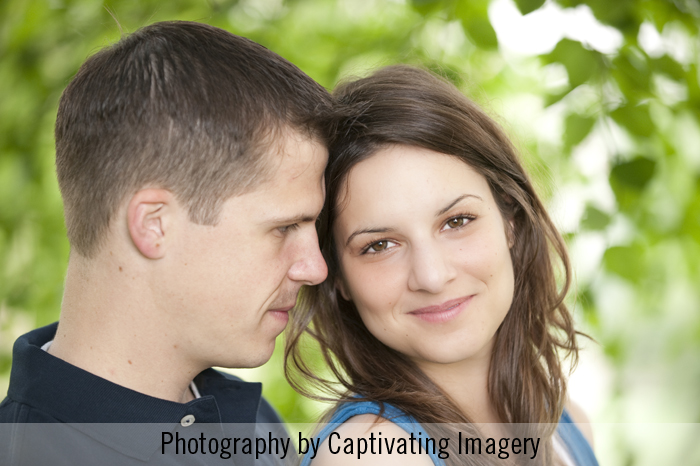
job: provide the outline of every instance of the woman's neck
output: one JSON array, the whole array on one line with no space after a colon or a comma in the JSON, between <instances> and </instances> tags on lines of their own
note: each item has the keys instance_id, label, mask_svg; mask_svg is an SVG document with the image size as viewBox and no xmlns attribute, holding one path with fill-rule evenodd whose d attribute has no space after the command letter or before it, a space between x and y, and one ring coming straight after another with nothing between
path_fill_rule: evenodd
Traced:
<instances>
[{"instance_id":1,"label":"woman's neck","mask_svg":"<svg viewBox=\"0 0 700 466\"><path fill-rule=\"evenodd\" d=\"M489 396L488 384L491 350L488 346L483 353L470 359L448 364L441 364L424 361L416 361L417 365L434 383L440 387L473 423L500 423L504 421L500 418Z\"/></svg>"}]
</instances>

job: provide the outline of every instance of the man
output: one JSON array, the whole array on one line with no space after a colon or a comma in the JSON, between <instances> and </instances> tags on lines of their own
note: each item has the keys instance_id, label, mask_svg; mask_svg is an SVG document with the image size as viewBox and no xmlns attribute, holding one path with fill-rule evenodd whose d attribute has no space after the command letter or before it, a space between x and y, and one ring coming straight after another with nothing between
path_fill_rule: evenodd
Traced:
<instances>
[{"instance_id":1,"label":"man","mask_svg":"<svg viewBox=\"0 0 700 466\"><path fill-rule=\"evenodd\" d=\"M327 91L290 63L256 43L210 26L186 22L164 22L145 27L89 58L62 95L56 125L56 163L71 250L59 323L20 336L14 347L12 373L7 397L0 405L0 423L162 423L170 433L185 433L189 426L280 421L269 405L260 396L261 384L249 384L213 371L211 366L256 367L270 359L276 337L283 331L300 287L323 282L328 271L318 248L314 222L324 203L323 171L327 160L325 126L332 106ZM146 438L81 429L81 436L70 434L64 444L97 449L121 465L120 456L155 462L165 446ZM0 440L9 450L11 464L26 464L33 453L27 434L16 428ZM205 463L213 456L197 456Z\"/></svg>"}]
</instances>

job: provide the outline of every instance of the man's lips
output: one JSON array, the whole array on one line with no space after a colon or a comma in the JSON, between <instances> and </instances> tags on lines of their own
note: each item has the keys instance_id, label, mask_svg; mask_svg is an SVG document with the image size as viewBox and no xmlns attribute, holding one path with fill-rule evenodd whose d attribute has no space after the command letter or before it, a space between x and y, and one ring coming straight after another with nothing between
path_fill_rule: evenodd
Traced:
<instances>
[{"instance_id":1,"label":"man's lips","mask_svg":"<svg viewBox=\"0 0 700 466\"><path fill-rule=\"evenodd\" d=\"M270 309L269 311L272 316L276 318L285 322L285 325L289 318L289 312L294 306L294 304L280 308Z\"/></svg>"},{"instance_id":2,"label":"man's lips","mask_svg":"<svg viewBox=\"0 0 700 466\"><path fill-rule=\"evenodd\" d=\"M288 312L296 305L294 304L291 305L279 308L271 309L268 311L273 312Z\"/></svg>"},{"instance_id":3,"label":"man's lips","mask_svg":"<svg viewBox=\"0 0 700 466\"><path fill-rule=\"evenodd\" d=\"M445 322L457 316L463 310L474 295L470 295L447 301L439 305L429 306L410 311L408 314L413 315L425 321L432 322Z\"/></svg>"}]
</instances>

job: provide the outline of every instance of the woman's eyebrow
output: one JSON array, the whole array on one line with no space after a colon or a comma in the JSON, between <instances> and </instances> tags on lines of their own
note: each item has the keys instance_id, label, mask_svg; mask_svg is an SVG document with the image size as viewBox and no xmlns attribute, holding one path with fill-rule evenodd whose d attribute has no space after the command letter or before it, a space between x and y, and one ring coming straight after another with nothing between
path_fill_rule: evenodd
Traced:
<instances>
[{"instance_id":1,"label":"woman's eyebrow","mask_svg":"<svg viewBox=\"0 0 700 466\"><path fill-rule=\"evenodd\" d=\"M438 217L444 214L454 207L457 204L464 199L470 197L476 198L477 199L483 201L483 200L480 196L473 194L464 194L460 196L459 196L448 205L444 208L437 212L435 216Z\"/></svg>"},{"instance_id":2,"label":"woman's eyebrow","mask_svg":"<svg viewBox=\"0 0 700 466\"><path fill-rule=\"evenodd\" d=\"M349 245L353 238L361 234L382 233L391 232L395 230L392 228L364 228L366 229L357 230L352 233L347 240L345 246L346 247Z\"/></svg>"}]
</instances>

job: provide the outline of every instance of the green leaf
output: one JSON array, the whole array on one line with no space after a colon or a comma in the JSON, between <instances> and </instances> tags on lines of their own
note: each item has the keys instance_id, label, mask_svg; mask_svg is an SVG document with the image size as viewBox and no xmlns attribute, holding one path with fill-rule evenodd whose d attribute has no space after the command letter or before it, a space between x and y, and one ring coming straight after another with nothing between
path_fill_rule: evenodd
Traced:
<instances>
[{"instance_id":1,"label":"green leaf","mask_svg":"<svg viewBox=\"0 0 700 466\"><path fill-rule=\"evenodd\" d=\"M651 65L654 70L663 73L676 80L680 81L684 79L686 74L681 64L676 61L667 55L665 55L659 58L651 60Z\"/></svg>"},{"instance_id":2,"label":"green leaf","mask_svg":"<svg viewBox=\"0 0 700 466\"><path fill-rule=\"evenodd\" d=\"M627 46L622 49L620 53L612 62L612 74L620 89L628 99L633 102L637 102L651 96L651 76L649 58L640 48L633 46Z\"/></svg>"},{"instance_id":3,"label":"green leaf","mask_svg":"<svg viewBox=\"0 0 700 466\"><path fill-rule=\"evenodd\" d=\"M577 114L569 114L565 121L565 126L564 141L566 148L570 148L580 143L590 132L595 122L595 119Z\"/></svg>"},{"instance_id":4,"label":"green leaf","mask_svg":"<svg viewBox=\"0 0 700 466\"><path fill-rule=\"evenodd\" d=\"M493 28L487 19L479 18L472 18L470 19L463 19L462 23L464 27L473 41L478 47L486 49L496 48L498 45L497 37Z\"/></svg>"},{"instance_id":5,"label":"green leaf","mask_svg":"<svg viewBox=\"0 0 700 466\"><path fill-rule=\"evenodd\" d=\"M622 163L615 166L611 171L611 179L620 183L627 187L640 191L644 189L653 176L656 168L656 162L644 157L637 157L631 161Z\"/></svg>"},{"instance_id":6,"label":"green leaf","mask_svg":"<svg viewBox=\"0 0 700 466\"><path fill-rule=\"evenodd\" d=\"M581 223L581 227L588 230L602 230L607 227L611 219L609 215L590 205L588 205L584 213Z\"/></svg>"},{"instance_id":7,"label":"green leaf","mask_svg":"<svg viewBox=\"0 0 700 466\"><path fill-rule=\"evenodd\" d=\"M639 281L645 274L646 263L643 248L637 245L631 246L618 246L607 249L603 257L603 262L606 269L611 272L633 282Z\"/></svg>"},{"instance_id":8,"label":"green leaf","mask_svg":"<svg viewBox=\"0 0 700 466\"><path fill-rule=\"evenodd\" d=\"M455 7L455 16L460 20L465 31L475 44L479 47L485 49L497 48L498 44L497 37L488 17L487 2L458 1Z\"/></svg>"},{"instance_id":9,"label":"green leaf","mask_svg":"<svg viewBox=\"0 0 700 466\"><path fill-rule=\"evenodd\" d=\"M623 364L626 358L625 347L622 340L618 338L619 339L611 339L608 341L604 341L602 345L604 353L609 360L618 365ZM627 463L631 465L631 461Z\"/></svg>"},{"instance_id":10,"label":"green leaf","mask_svg":"<svg viewBox=\"0 0 700 466\"><path fill-rule=\"evenodd\" d=\"M571 92L571 88L567 89L562 92L551 94L547 94L545 98L545 104L544 102L545 107L548 107L560 101L567 95Z\"/></svg>"},{"instance_id":11,"label":"green leaf","mask_svg":"<svg viewBox=\"0 0 700 466\"><path fill-rule=\"evenodd\" d=\"M655 126L650 115L648 105L628 106L622 106L610 113L610 116L619 124L633 134L638 136L647 137L651 135L655 130Z\"/></svg>"},{"instance_id":12,"label":"green leaf","mask_svg":"<svg viewBox=\"0 0 700 466\"><path fill-rule=\"evenodd\" d=\"M590 7L595 17L600 21L605 24L611 25L625 34L636 36L636 32L639 28L640 22L635 16L635 0L617 0L613 1L607 0L588 0L583 2Z\"/></svg>"},{"instance_id":13,"label":"green leaf","mask_svg":"<svg viewBox=\"0 0 700 466\"><path fill-rule=\"evenodd\" d=\"M686 84L688 88L688 100L691 105L691 108L695 108L697 113L700 118L700 114L697 110L700 106L700 74L698 71L698 67L696 64L692 64L686 76Z\"/></svg>"},{"instance_id":14,"label":"green leaf","mask_svg":"<svg viewBox=\"0 0 700 466\"><path fill-rule=\"evenodd\" d=\"M425 16L439 9L443 6L443 2L440 0L411 0L411 6L422 15Z\"/></svg>"},{"instance_id":15,"label":"green leaf","mask_svg":"<svg viewBox=\"0 0 700 466\"><path fill-rule=\"evenodd\" d=\"M540 8L545 2L545 0L515 0L516 5L522 14L525 15Z\"/></svg>"},{"instance_id":16,"label":"green leaf","mask_svg":"<svg viewBox=\"0 0 700 466\"><path fill-rule=\"evenodd\" d=\"M554 50L544 57L548 63L553 63L557 62L563 64L567 71L569 82L572 87L576 87L588 81L591 77L595 75L599 68L599 64L598 53L584 48L580 42L569 40L571 39L562 39L557 45Z\"/></svg>"},{"instance_id":17,"label":"green leaf","mask_svg":"<svg viewBox=\"0 0 700 466\"><path fill-rule=\"evenodd\" d=\"M620 210L626 212L636 212L639 207L642 192L653 176L655 171L656 163L653 161L643 157L638 157L633 160L616 165L611 171L610 178L610 185L615 195Z\"/></svg>"},{"instance_id":18,"label":"green leaf","mask_svg":"<svg viewBox=\"0 0 700 466\"><path fill-rule=\"evenodd\" d=\"M685 210L685 214L682 226L682 230L685 234L694 239L696 243L700 245L700 177L696 178L694 193L692 200L687 206Z\"/></svg>"},{"instance_id":19,"label":"green leaf","mask_svg":"<svg viewBox=\"0 0 700 466\"><path fill-rule=\"evenodd\" d=\"M600 329L600 321L595 303L595 298L589 286L584 285L576 292L576 303L580 306L583 311L583 316L586 323L596 329Z\"/></svg>"}]
</instances>

